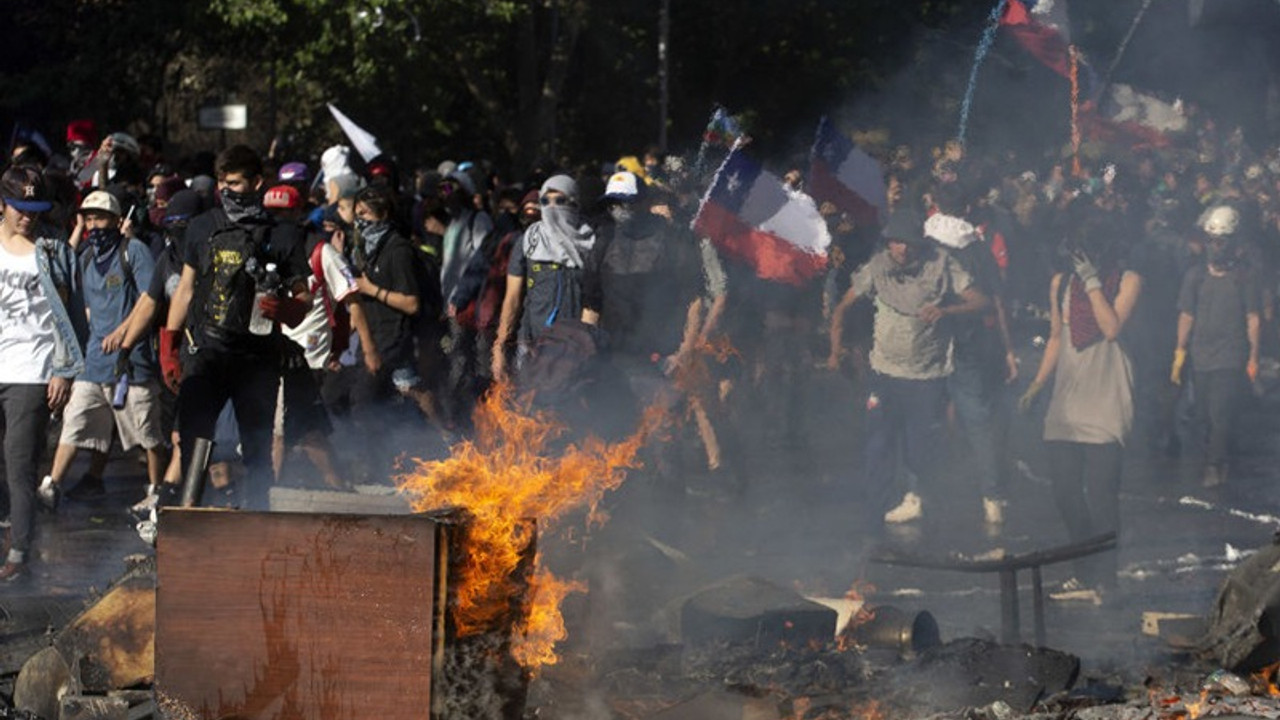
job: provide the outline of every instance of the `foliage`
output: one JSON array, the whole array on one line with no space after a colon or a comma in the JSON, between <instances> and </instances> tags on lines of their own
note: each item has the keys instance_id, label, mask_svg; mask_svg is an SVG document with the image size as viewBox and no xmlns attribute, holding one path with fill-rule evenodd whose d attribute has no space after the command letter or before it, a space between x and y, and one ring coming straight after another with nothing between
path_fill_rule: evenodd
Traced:
<instances>
[{"instance_id":1,"label":"foliage","mask_svg":"<svg viewBox=\"0 0 1280 720\"><path fill-rule=\"evenodd\" d=\"M202 104L234 101L249 104L251 129L225 137L266 148L274 131L288 139L293 157L311 158L342 136L324 106L330 101L378 137L383 147L407 163L486 158L523 169L539 158L607 159L639 152L659 137L657 38L660 1L638 0L211 0L206 4L140 0L48 0L18 3L0 58L11 71L0 76L0 123L25 120L52 129L75 117L93 116L106 129L155 130L187 151L219 144L223 138L194 129L195 110ZM943 136L953 125L964 73L989 3L960 0L757 0L742 4L710 0L671 0L669 129L673 150L692 150L715 102L752 117L753 136L780 160L804 154L818 115L835 114L847 124L865 125L892 113L928 135ZM1020 65L996 58L993 72L1017 72Z\"/></svg>"}]
</instances>

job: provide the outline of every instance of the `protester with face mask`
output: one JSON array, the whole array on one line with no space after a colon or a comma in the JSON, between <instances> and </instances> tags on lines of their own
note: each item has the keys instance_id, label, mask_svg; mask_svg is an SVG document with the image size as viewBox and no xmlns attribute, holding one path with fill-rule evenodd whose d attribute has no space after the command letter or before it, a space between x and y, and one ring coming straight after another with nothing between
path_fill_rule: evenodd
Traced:
<instances>
[{"instance_id":1,"label":"protester with face mask","mask_svg":"<svg viewBox=\"0 0 1280 720\"><path fill-rule=\"evenodd\" d=\"M295 327L304 317L311 304L305 280L309 273L303 240L296 225L274 221L263 207L263 168L261 158L251 149L239 144L221 152L216 167L222 206L193 219L187 230L182 274L169 308L166 328L160 336L161 362L166 383L179 390L178 419L188 487L199 487L207 455L192 454L198 441L212 441L219 411L230 399L239 428L242 454L247 475L239 502L242 508L265 509L272 476L270 460L271 435L280 371L281 343L280 322ZM180 337L186 340L186 352L179 353Z\"/></svg>"},{"instance_id":2,"label":"protester with face mask","mask_svg":"<svg viewBox=\"0 0 1280 720\"><path fill-rule=\"evenodd\" d=\"M520 222L526 227L518 241L514 244L506 270L506 291L502 306L502 314L491 360L494 377L499 380L507 379L513 334L515 339L514 351L517 368L541 333L560 319L577 319L582 313L582 284L585 261L595 245L595 231L583 221L576 182L568 175L555 175L544 182L539 191L532 191L521 200Z\"/></svg>"},{"instance_id":3,"label":"protester with face mask","mask_svg":"<svg viewBox=\"0 0 1280 720\"><path fill-rule=\"evenodd\" d=\"M670 409L684 398L674 380L692 353L697 334L695 306L700 304L703 268L699 249L691 231L654 211L652 190L635 174L623 171L611 175L603 197L611 222L602 224L585 265L581 321L597 327L608 340L602 351L611 366L619 372L638 409L655 405ZM662 468L671 458L659 448L655 462ZM543 224L547 224L549 206L543 205ZM578 249L568 245L562 251L569 256Z\"/></svg>"},{"instance_id":4,"label":"protester with face mask","mask_svg":"<svg viewBox=\"0 0 1280 720\"><path fill-rule=\"evenodd\" d=\"M1206 437L1203 483L1208 488L1226 483L1232 432L1247 382L1255 382L1257 378L1261 329L1261 295L1256 273L1242 262L1244 250L1239 234L1240 216L1235 208L1222 204L1210 210L1202 227L1205 234L1205 263L1188 270L1183 280L1178 300L1177 342L1170 379L1176 385L1181 384L1188 356L1194 375L1195 401L1200 430Z\"/></svg>"},{"instance_id":5,"label":"protester with face mask","mask_svg":"<svg viewBox=\"0 0 1280 720\"><path fill-rule=\"evenodd\" d=\"M851 286L831 314L829 369L837 370L845 353L842 343L845 312L860 298L872 299L876 308L870 357L862 478L867 516L862 520L869 534L874 535L887 523L914 521L923 515L939 469L939 450L945 416L947 378L953 373L953 325L948 318L983 312L991 302L975 285L973 276L943 248L924 238L924 218L905 207L891 216L883 231L885 246L852 273ZM890 508L899 458L919 482L896 507Z\"/></svg>"},{"instance_id":6,"label":"protester with face mask","mask_svg":"<svg viewBox=\"0 0 1280 720\"><path fill-rule=\"evenodd\" d=\"M125 348L134 348L144 339L158 335L166 322L169 304L178 286L182 272L187 230L191 220L205 211L202 197L193 190L183 189L174 194L166 204L164 218L159 222L163 232L164 246L157 255L150 284L143 288L123 334L115 331L104 339L103 349L107 352L123 352ZM157 505L162 488L168 487L176 496L176 488L181 479L181 456L178 450L179 444L174 428L177 399L173 391L164 383L160 383L161 427L173 450L161 484L149 484L145 497L131 508L135 513L145 514Z\"/></svg>"},{"instance_id":7,"label":"protester with face mask","mask_svg":"<svg viewBox=\"0 0 1280 720\"><path fill-rule=\"evenodd\" d=\"M493 221L487 212L476 207L480 189L471 173L460 168L447 174L439 183L437 193L449 218L442 240L440 284L449 320L449 337L446 341L449 371L444 387L444 399L450 420L459 426L469 422L472 406L484 387L477 380L484 375L478 366L481 358L488 358L482 354L477 329L458 317L468 309L467 290L460 287L474 254L480 251L494 231Z\"/></svg>"},{"instance_id":8,"label":"protester with face mask","mask_svg":"<svg viewBox=\"0 0 1280 720\"><path fill-rule=\"evenodd\" d=\"M415 321L423 310L422 289L423 282L412 244L396 230L390 220L394 213L392 193L387 187L371 186L356 195L354 226L360 240L356 265L356 286L361 294L361 307L368 325L368 341L360 344L361 368L356 368L351 395L352 417L359 427L367 469L376 476L385 476L391 469L392 453L389 432L408 418L394 401L397 395L420 398L427 385L418 373L415 358Z\"/></svg>"},{"instance_id":9,"label":"protester with face mask","mask_svg":"<svg viewBox=\"0 0 1280 720\"><path fill-rule=\"evenodd\" d=\"M109 451L115 430L125 451L139 445L146 451L148 480L153 487L159 484L167 461L166 441L161 426L161 406L157 359L148 336L127 351L106 338L124 336L142 290L150 285L155 264L145 243L121 234L121 208L118 199L103 190L88 194L80 208L86 230L80 265L90 332L86 353L86 368L73 385L52 467L40 486L41 499L51 510L56 508L64 476L81 448L103 455ZM76 488L86 495L103 493L102 476L86 475Z\"/></svg>"},{"instance_id":10,"label":"protester with face mask","mask_svg":"<svg viewBox=\"0 0 1280 720\"><path fill-rule=\"evenodd\" d=\"M37 499L38 467L51 414L63 410L69 399L73 378L84 370L83 341L88 333L78 273L72 249L54 235L42 219L52 206L45 179L31 167L10 167L0 178L0 200L3 204L3 220L0 224L0 325L5 329L0 335L0 412L4 425L4 463L8 492L7 555L0 569L0 582L9 583L26 577Z\"/></svg>"},{"instance_id":11,"label":"protester with face mask","mask_svg":"<svg viewBox=\"0 0 1280 720\"><path fill-rule=\"evenodd\" d=\"M1122 449L1132 430L1134 406L1133 371L1123 333L1141 294L1142 277L1125 267L1119 228L1113 216L1095 208L1087 198L1078 199L1067 211L1068 234L1062 250L1073 270L1055 275L1050 283L1051 331L1037 374L1018 404L1026 412L1053 374L1054 384L1044 423L1044 436L1052 462L1050 474L1055 500L1072 542L1079 543L1103 533L1119 530L1119 488L1122 475ZM1116 553L1110 552L1076 562L1076 576L1065 583L1061 592L1086 592L1093 599L1116 584ZM1073 597L1052 593L1055 599Z\"/></svg>"}]
</instances>

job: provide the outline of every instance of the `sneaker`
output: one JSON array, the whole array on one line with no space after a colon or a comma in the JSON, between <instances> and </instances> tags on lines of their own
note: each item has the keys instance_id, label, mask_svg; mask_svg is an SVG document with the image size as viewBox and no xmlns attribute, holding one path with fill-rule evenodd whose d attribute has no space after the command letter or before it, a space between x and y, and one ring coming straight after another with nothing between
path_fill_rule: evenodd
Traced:
<instances>
[{"instance_id":1,"label":"sneaker","mask_svg":"<svg viewBox=\"0 0 1280 720\"><path fill-rule=\"evenodd\" d=\"M1102 596L1098 589L1086 587L1081 581L1073 577L1064 582L1058 589L1049 593L1050 599L1060 602L1069 602L1090 603L1096 606L1102 604Z\"/></svg>"},{"instance_id":2,"label":"sneaker","mask_svg":"<svg viewBox=\"0 0 1280 720\"><path fill-rule=\"evenodd\" d=\"M60 503L62 493L58 484L54 483L51 476L46 475L42 480L37 490L37 496L42 506L49 512L56 512Z\"/></svg>"},{"instance_id":3,"label":"sneaker","mask_svg":"<svg viewBox=\"0 0 1280 720\"><path fill-rule=\"evenodd\" d=\"M105 485L102 478L86 474L80 479L78 484L69 491L65 493L65 497L69 500L78 501L96 499L102 497L105 493Z\"/></svg>"},{"instance_id":4,"label":"sneaker","mask_svg":"<svg viewBox=\"0 0 1280 720\"><path fill-rule=\"evenodd\" d=\"M147 516L138 522L136 526L136 530L141 540L151 547L155 546L158 533L157 509L153 507L147 514Z\"/></svg>"},{"instance_id":5,"label":"sneaker","mask_svg":"<svg viewBox=\"0 0 1280 720\"><path fill-rule=\"evenodd\" d=\"M159 487L154 485L149 485L147 489L146 494L142 500L130 506L129 511L134 514L137 515L146 513L157 506L159 501Z\"/></svg>"},{"instance_id":6,"label":"sneaker","mask_svg":"<svg viewBox=\"0 0 1280 720\"><path fill-rule=\"evenodd\" d=\"M1006 505L1007 501L986 497L982 500L984 515L984 521L986 525L993 526L998 526L1003 524L1004 518L1003 512Z\"/></svg>"},{"instance_id":7,"label":"sneaker","mask_svg":"<svg viewBox=\"0 0 1280 720\"><path fill-rule=\"evenodd\" d=\"M25 563L6 562L3 566L0 566L0 583L12 583L24 579L28 576L26 565Z\"/></svg>"},{"instance_id":8,"label":"sneaker","mask_svg":"<svg viewBox=\"0 0 1280 720\"><path fill-rule=\"evenodd\" d=\"M922 505L920 496L914 492L908 492L898 506L886 512L884 519L885 523L896 524L905 523L920 519L922 515Z\"/></svg>"}]
</instances>

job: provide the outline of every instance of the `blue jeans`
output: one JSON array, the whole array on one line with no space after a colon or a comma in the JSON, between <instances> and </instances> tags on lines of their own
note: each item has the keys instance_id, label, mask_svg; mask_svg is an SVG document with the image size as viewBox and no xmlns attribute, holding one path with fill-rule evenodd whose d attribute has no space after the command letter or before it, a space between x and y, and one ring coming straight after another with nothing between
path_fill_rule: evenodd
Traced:
<instances>
[{"instance_id":1,"label":"blue jeans","mask_svg":"<svg viewBox=\"0 0 1280 720\"><path fill-rule=\"evenodd\" d=\"M946 396L946 382L944 378L921 380L896 378L873 372L869 378L865 438L863 450L863 485L868 528L880 527L883 516L895 497L894 482L899 456L920 482L922 488L927 489L933 480L942 443Z\"/></svg>"},{"instance_id":2,"label":"blue jeans","mask_svg":"<svg viewBox=\"0 0 1280 720\"><path fill-rule=\"evenodd\" d=\"M995 392L990 361L983 362L976 358L966 358L956 354L953 374L947 378L947 389L954 407L956 417L964 433L972 455L973 471L977 476L983 497L997 499L1001 497L996 445L997 439L993 397Z\"/></svg>"}]
</instances>

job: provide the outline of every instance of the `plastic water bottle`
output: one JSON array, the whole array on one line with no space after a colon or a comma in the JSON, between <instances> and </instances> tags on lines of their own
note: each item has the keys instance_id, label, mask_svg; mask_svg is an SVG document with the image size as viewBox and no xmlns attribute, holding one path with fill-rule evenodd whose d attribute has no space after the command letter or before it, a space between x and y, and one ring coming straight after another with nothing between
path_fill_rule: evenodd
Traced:
<instances>
[{"instance_id":1,"label":"plastic water bottle","mask_svg":"<svg viewBox=\"0 0 1280 720\"><path fill-rule=\"evenodd\" d=\"M126 405L127 397L129 386L129 377L127 372L122 372L115 385L112 400L112 407L118 410L123 409Z\"/></svg>"},{"instance_id":2,"label":"plastic water bottle","mask_svg":"<svg viewBox=\"0 0 1280 720\"><path fill-rule=\"evenodd\" d=\"M270 335L273 328L273 322L264 316L260 308L260 301L267 296L277 294L281 283L276 263L266 263L265 272L256 281L257 286L249 326L250 333L261 336Z\"/></svg>"}]
</instances>

